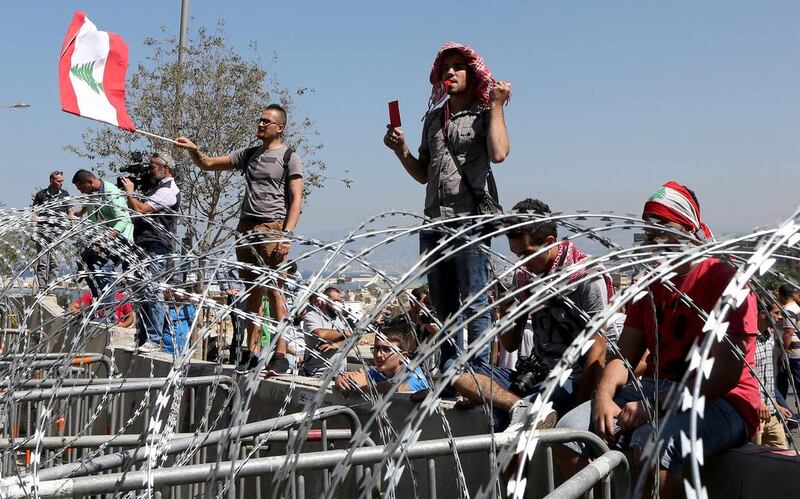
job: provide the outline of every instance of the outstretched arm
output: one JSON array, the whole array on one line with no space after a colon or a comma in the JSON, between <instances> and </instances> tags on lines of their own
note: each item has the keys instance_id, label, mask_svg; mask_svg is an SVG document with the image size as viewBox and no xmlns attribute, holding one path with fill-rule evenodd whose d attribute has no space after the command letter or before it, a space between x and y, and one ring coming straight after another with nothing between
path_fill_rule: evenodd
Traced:
<instances>
[{"instance_id":1,"label":"outstretched arm","mask_svg":"<svg viewBox=\"0 0 800 499\"><path fill-rule=\"evenodd\" d=\"M187 138L183 137L179 137L174 140L177 146L188 150L190 157L194 163L204 171L221 171L235 169L228 156L224 156L212 157L200 152L197 145Z\"/></svg>"}]
</instances>

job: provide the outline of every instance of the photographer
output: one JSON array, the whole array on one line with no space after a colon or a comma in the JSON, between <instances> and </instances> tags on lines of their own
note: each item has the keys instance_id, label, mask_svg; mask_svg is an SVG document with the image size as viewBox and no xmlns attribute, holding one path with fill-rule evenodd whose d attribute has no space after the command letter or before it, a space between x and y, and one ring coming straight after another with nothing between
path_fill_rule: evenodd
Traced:
<instances>
[{"instance_id":1,"label":"photographer","mask_svg":"<svg viewBox=\"0 0 800 499\"><path fill-rule=\"evenodd\" d=\"M481 393L491 397L494 408L510 410L512 425L520 420L530 399L538 390L538 385L561 358L566 349L583 330L590 317L604 309L614 291L610 276L598 265L594 267L603 276L593 280L582 280L590 270L579 264L590 257L570 241L557 241L557 226L551 221L533 221L507 233L510 251L524 262L515 279L514 288L522 291L516 299L521 302L528 298L531 292L528 285L536 279L544 279L566 268L575 268L569 275L569 282L574 283L569 292L552 297L546 305L529 314L522 314L510 329L503 333L500 339L507 351L514 351L521 346L525 324L530 316L534 326L534 350L532 356L520 358L513 376L507 369L492 369L487 366L475 366L475 376L468 373L461 374L454 382L454 386L460 395L475 403L482 402ZM595 387L600 372L605 364L606 339L597 333L590 349L572 368L572 372L564 384L556 389L550 397L555 411L561 416L579 403L589 399ZM546 215L550 213L549 207L539 200L527 199L514 206L513 211Z\"/></svg>"},{"instance_id":2,"label":"photographer","mask_svg":"<svg viewBox=\"0 0 800 499\"><path fill-rule=\"evenodd\" d=\"M132 248L133 225L121 191L114 184L98 178L89 170L81 169L74 174L72 181L77 190L88 197L81 200L82 206L76 216L86 216L92 224L87 228L92 240L80 253L79 267L87 274L86 280L94 297L99 299L98 316L106 320L113 317L116 275L116 267L126 265L125 258L130 256Z\"/></svg>"},{"instance_id":3,"label":"photographer","mask_svg":"<svg viewBox=\"0 0 800 499\"><path fill-rule=\"evenodd\" d=\"M136 187L130 178L121 178L120 182L127 195L128 206L140 215L134 219L134 242L148 257L145 268L147 283L165 273L167 256L173 251L177 227L177 214L180 203L180 191L173 177L174 161L168 153L156 152L150 157L148 177L139 179L151 185L138 199L134 192ZM166 308L157 289L146 285L144 292L146 296L139 303L140 310L138 314L140 319L137 323L139 350L145 352L162 351L163 327L166 316Z\"/></svg>"}]
</instances>

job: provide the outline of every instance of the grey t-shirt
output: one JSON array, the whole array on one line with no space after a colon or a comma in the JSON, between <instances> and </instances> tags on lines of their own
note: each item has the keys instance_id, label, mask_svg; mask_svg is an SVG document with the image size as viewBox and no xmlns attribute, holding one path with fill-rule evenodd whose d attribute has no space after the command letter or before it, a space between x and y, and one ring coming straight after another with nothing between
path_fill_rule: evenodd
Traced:
<instances>
[{"instance_id":1,"label":"grey t-shirt","mask_svg":"<svg viewBox=\"0 0 800 499\"><path fill-rule=\"evenodd\" d=\"M424 214L432 218L446 218L474 213L476 203L463 180L444 140L443 125L443 112L440 108L431 112L425 120L421 145L419 149L419 161L428 169ZM447 131L448 140L461 165L464 175L478 196L483 192L488 192L487 182L490 169L487 141L489 122L489 112L474 105L450 116Z\"/></svg>"},{"instance_id":2,"label":"grey t-shirt","mask_svg":"<svg viewBox=\"0 0 800 499\"><path fill-rule=\"evenodd\" d=\"M334 349L323 353L319 352L319 345L327 342L312 333L313 331L320 328L341 331L345 331L345 325L342 319L338 316L333 318L312 307L305 316L303 325L305 332L306 348L304 364L304 370L307 376L314 376L325 370L329 365L330 359L339 351Z\"/></svg>"},{"instance_id":3,"label":"grey t-shirt","mask_svg":"<svg viewBox=\"0 0 800 499\"><path fill-rule=\"evenodd\" d=\"M277 221L282 220L286 217L285 182L289 176L298 175L302 177L303 173L303 166L301 158L296 152L290 156L287 175L284 174L283 157L288 146L284 145L279 148L270 150L260 146L246 165L248 158L248 149L237 150L229 154L229 159L235 168L244 171L246 187L241 209L241 216L255 218L265 221Z\"/></svg>"},{"instance_id":4,"label":"grey t-shirt","mask_svg":"<svg viewBox=\"0 0 800 499\"><path fill-rule=\"evenodd\" d=\"M535 349L542 354L548 365L552 368L561 357L563 353L579 333L583 331L587 321L562 298L554 298L544 307L531 314L534 334ZM565 297L578 309L583 311L590 317L604 309L608 301L606 284L603 278L587 282L583 282ZM573 367L573 374L577 377L582 373L582 364L579 363Z\"/></svg>"}]
</instances>

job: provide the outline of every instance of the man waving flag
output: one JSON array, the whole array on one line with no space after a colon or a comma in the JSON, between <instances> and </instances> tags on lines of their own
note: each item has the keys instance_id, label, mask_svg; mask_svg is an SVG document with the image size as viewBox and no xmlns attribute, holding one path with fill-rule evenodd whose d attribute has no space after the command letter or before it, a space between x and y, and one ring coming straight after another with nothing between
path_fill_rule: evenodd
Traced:
<instances>
[{"instance_id":1,"label":"man waving flag","mask_svg":"<svg viewBox=\"0 0 800 499\"><path fill-rule=\"evenodd\" d=\"M119 35L98 30L83 12L77 11L70 24L61 51L59 62L59 83L62 109L67 112L111 124L132 132L137 130L125 107L125 81L128 62L128 51L126 43Z\"/></svg>"}]
</instances>

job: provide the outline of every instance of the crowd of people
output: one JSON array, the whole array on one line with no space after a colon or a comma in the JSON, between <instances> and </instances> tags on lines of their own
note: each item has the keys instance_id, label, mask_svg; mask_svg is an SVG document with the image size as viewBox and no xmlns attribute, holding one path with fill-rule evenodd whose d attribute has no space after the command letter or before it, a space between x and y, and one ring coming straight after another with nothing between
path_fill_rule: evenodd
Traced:
<instances>
[{"instance_id":1,"label":"crowd of people","mask_svg":"<svg viewBox=\"0 0 800 499\"><path fill-rule=\"evenodd\" d=\"M390 320L378 326L371 349L375 366L335 375L335 386L343 391L424 392L446 379L445 395L456 397L457 406L491 405L496 429L519 429L548 375L597 315L607 311L617 291L608 272L570 239L561 238L545 201L530 198L516 204L510 212L530 215L503 233L509 251L520 260L510 287L490 293L491 269L488 254L480 245L450 234L465 224L464 217L502 213L492 167L505 161L511 149L503 111L511 96L511 83L495 79L482 57L470 46L449 42L439 49L430 72L431 95L416 156L410 150L402 128L389 124L383 140L413 180L425 186L424 215L440 225L420 233L420 254L434 265L426 272L427 286L413 290L405 320ZM187 137L175 141L203 171L240 170L246 182L237 231L244 237L235 254L242 267L223 269L217 280L231 307L239 307L230 352L231 361L248 369L258 368L260 355L268 356L267 372L278 374L290 372L323 379L333 366L345 365L338 357L356 329L343 308L341 291L331 286L312 296L305 311L291 311L299 319L283 331L297 331L264 341L272 331L290 316L293 279L285 277L290 241L299 222L303 200L303 163L299 155L282 140L288 117L281 105L271 104L258 119L256 137L262 144L220 156L209 156ZM568 358L571 370L550 396L553 409L543 424L594 431L614 448L643 450L669 395L690 369L688 354L704 336L705 317L727 290L737 268L725 259L706 257L683 262L669 279L651 282L644 297L631 302L598 330L578 355ZM798 293L786 284L773 297L749 292L730 315L724 339L712 347L713 364L701 386L706 408L697 428L706 456L751 441L782 449L788 445L784 429L795 417L787 401L790 386L800 386L800 338L797 331ZM98 193L96 208L89 203L77 213L107 226L109 234L83 249L81 257L88 284L105 317L114 316L114 268L130 264L121 256L135 252L143 263L140 295L153 298L158 292L147 276L162 275L174 242L181 193L172 176L173 158L161 151L149 159L153 187L139 196L128 181L120 188L81 169L72 181L83 194ZM697 195L683 184L673 181L663 184L644 200L645 244L662 252L712 241L714 236L702 220ZM663 444L658 451L659 485L663 498L683 494L682 465L686 455L680 435L688 431L689 413L679 411L660 428ZM136 311L140 350L147 352L176 346L179 341L164 334L163 323L180 320L182 311L165 307L163 299L144 298ZM591 457L580 444L568 444L557 449L558 464L567 476L577 472ZM549 280L567 275L568 281L539 308L524 308ZM35 196L38 204L64 195L62 172L52 172L50 187ZM254 286L253 265L275 272L269 286ZM46 261L36 268L41 288L52 268ZM487 332L509 313L510 326L487 337ZM436 355L422 364L413 360L422 350Z\"/></svg>"}]
</instances>

